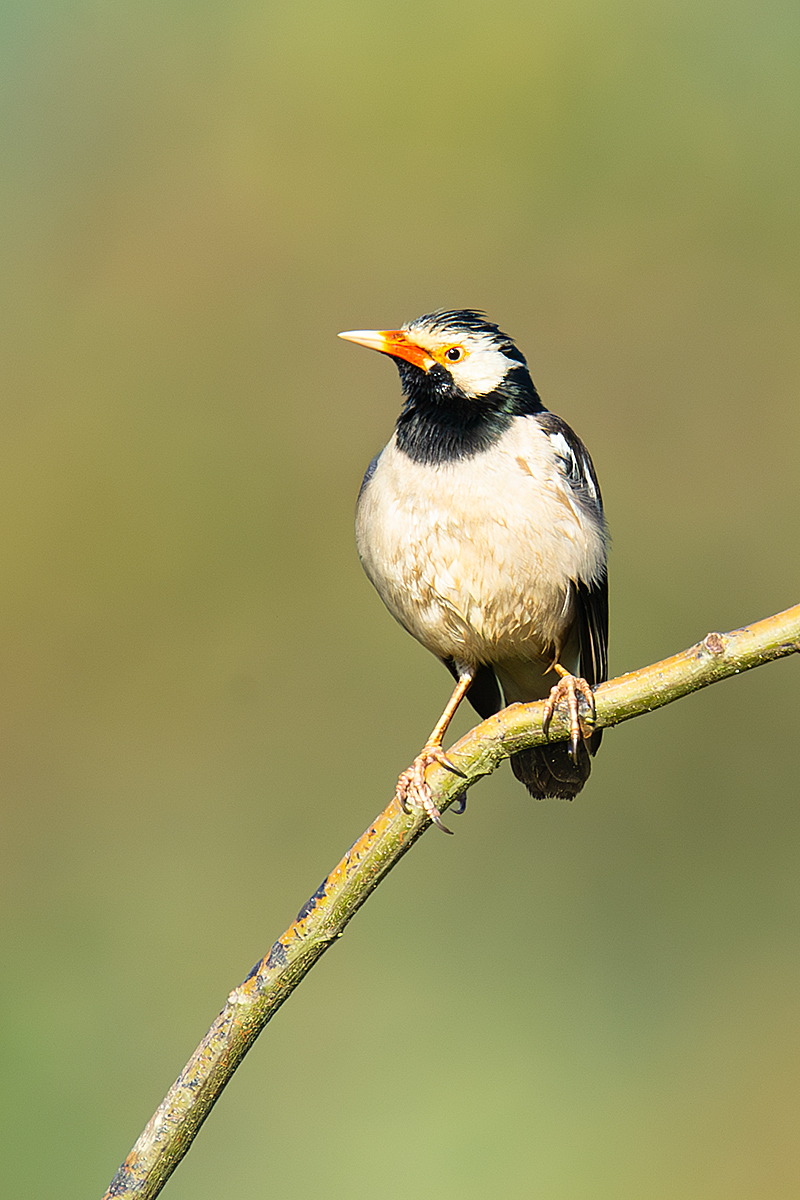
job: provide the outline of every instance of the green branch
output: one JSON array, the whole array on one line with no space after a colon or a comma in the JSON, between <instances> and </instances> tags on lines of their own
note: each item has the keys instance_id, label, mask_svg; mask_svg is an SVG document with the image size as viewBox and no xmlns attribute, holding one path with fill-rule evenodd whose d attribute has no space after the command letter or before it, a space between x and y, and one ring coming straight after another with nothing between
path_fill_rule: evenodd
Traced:
<instances>
[{"instance_id":1,"label":"green branch","mask_svg":"<svg viewBox=\"0 0 800 1200\"><path fill-rule=\"evenodd\" d=\"M239 987L233 989L220 1013L119 1170L103 1200L118 1197L155 1198L189 1148L197 1132L235 1070L269 1020L328 947L337 939L368 896L431 823L422 811L406 813L393 799L305 904L298 917ZM748 627L728 634L710 633L703 641L673 657L601 685L596 689L596 723L599 728L614 725L662 706L720 680L800 650L800 605ZM438 808L445 810L464 790L514 752L547 741L541 731L543 703L510 706L470 731L448 753L464 779L440 767L430 768L429 779ZM567 721L557 712L550 729L550 740L564 740L569 734Z\"/></svg>"}]
</instances>

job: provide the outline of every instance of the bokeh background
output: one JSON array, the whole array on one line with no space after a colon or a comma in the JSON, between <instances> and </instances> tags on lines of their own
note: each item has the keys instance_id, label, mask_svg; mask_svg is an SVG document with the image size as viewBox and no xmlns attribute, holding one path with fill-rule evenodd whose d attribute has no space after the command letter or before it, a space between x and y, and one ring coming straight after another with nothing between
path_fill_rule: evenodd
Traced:
<instances>
[{"instance_id":1,"label":"bokeh background","mask_svg":"<svg viewBox=\"0 0 800 1200\"><path fill-rule=\"evenodd\" d=\"M381 806L440 712L450 679L387 615L358 567L351 518L362 469L391 432L400 394L391 362L335 340L338 329L392 326L438 306L480 306L520 341L546 402L573 424L595 454L613 532L611 670L617 674L798 602L799 8L786 0L519 0L386 3L382 0L33 2L0 11L2 335L0 431L0 734L2 741L2 1178L14 1200L99 1195L225 999ZM475 790L455 838L425 837L267 1029L166 1190L174 1200L238 1196L548 1200L795 1198L800 1190L798 960L797 662L789 659L609 733L580 801L534 805L505 768Z\"/></svg>"}]
</instances>

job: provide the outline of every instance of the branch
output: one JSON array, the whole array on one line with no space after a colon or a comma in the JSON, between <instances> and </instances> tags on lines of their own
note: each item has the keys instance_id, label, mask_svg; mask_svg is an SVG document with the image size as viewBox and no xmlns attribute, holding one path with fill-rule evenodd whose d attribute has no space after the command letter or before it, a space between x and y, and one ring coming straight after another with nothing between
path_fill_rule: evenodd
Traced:
<instances>
[{"instance_id":1,"label":"branch","mask_svg":"<svg viewBox=\"0 0 800 1200\"><path fill-rule=\"evenodd\" d=\"M231 992L224 1007L122 1165L104 1197L137 1197L153 1200L190 1147L197 1132L235 1070L266 1024L329 946L340 936L351 919L384 877L431 824L422 811L405 812L394 798L302 908L297 918L240 985ZM657 708L720 680L800 650L800 605L730 634L710 633L703 641L673 657L601 685L596 690L596 727L608 727ZM471 730L447 754L464 774L463 779L440 767L432 767L428 776L437 806L443 811L477 779L491 772L509 754L547 741L541 731L543 702L512 705ZM564 740L569 734L568 722L557 712L552 722L549 740Z\"/></svg>"}]
</instances>

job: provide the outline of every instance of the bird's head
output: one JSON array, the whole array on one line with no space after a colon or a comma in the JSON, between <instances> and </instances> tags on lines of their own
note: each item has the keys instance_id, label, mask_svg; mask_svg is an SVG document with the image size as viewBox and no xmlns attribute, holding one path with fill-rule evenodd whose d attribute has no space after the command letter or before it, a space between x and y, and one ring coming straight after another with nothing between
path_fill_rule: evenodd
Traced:
<instances>
[{"instance_id":1,"label":"bird's head","mask_svg":"<svg viewBox=\"0 0 800 1200\"><path fill-rule=\"evenodd\" d=\"M398 367L406 400L397 425L397 445L418 461L441 462L472 455L491 446L516 417L543 412L544 408L531 378L525 358L509 337L477 311L466 309L426 314L396 330L343 332L340 337L391 356Z\"/></svg>"},{"instance_id":2,"label":"bird's head","mask_svg":"<svg viewBox=\"0 0 800 1200\"><path fill-rule=\"evenodd\" d=\"M348 331L338 335L344 339L375 349L392 357L398 366L405 393L412 399L426 397L441 404L475 401L482 401L481 408L507 412L515 400L528 412L531 401L538 398L524 357L509 337L477 311L464 309L424 315L396 330L370 331Z\"/></svg>"}]
</instances>

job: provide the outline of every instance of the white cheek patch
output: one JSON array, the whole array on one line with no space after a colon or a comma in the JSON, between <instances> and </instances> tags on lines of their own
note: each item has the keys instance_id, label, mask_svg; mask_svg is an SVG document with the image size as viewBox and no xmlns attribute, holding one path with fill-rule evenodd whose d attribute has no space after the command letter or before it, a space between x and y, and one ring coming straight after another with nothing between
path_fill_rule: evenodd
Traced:
<instances>
[{"instance_id":1,"label":"white cheek patch","mask_svg":"<svg viewBox=\"0 0 800 1200\"><path fill-rule=\"evenodd\" d=\"M499 349L472 349L462 363L452 364L449 369L457 386L468 396L473 398L485 395L497 388L512 368L519 365L506 357Z\"/></svg>"}]
</instances>

